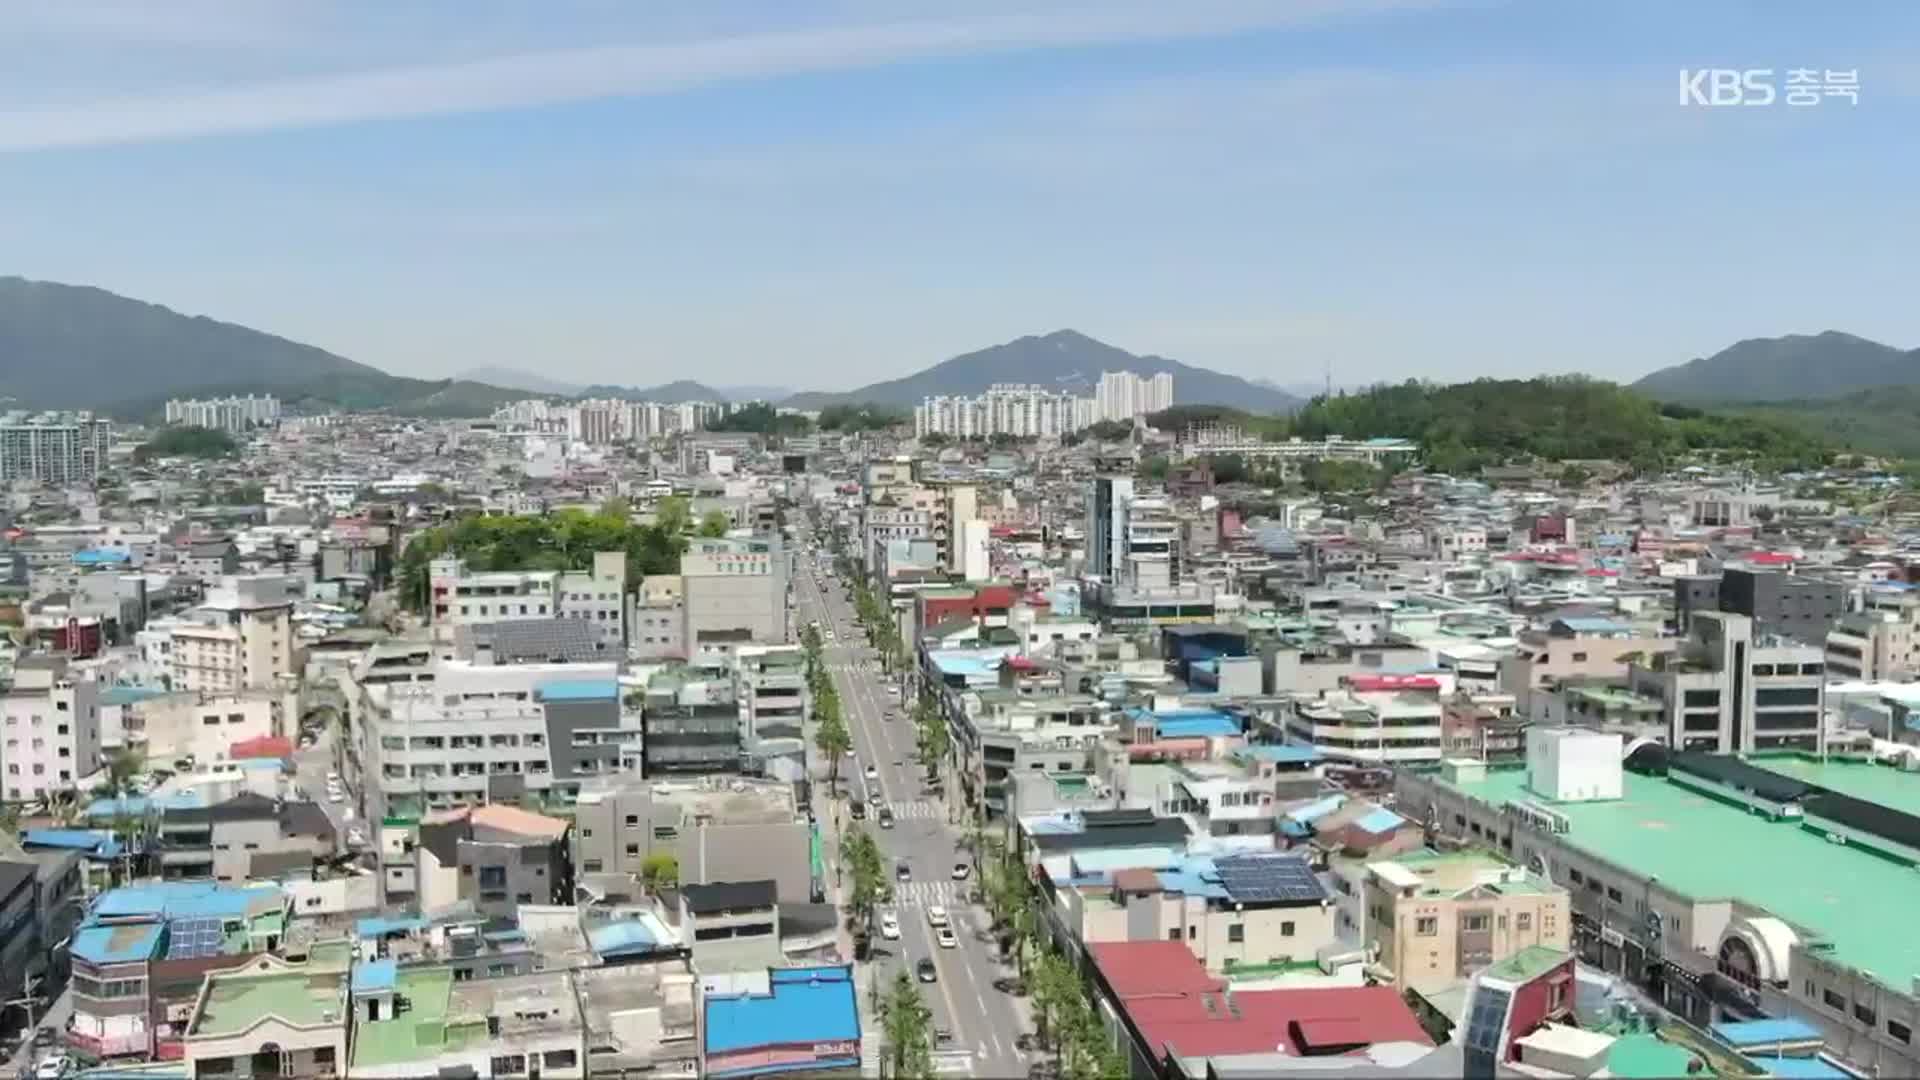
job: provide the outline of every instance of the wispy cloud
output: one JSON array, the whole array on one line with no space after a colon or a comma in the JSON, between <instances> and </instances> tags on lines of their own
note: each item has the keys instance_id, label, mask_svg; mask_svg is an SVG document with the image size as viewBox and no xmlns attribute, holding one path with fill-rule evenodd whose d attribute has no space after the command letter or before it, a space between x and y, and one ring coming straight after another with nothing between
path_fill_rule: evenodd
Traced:
<instances>
[{"instance_id":1,"label":"wispy cloud","mask_svg":"<svg viewBox=\"0 0 1920 1080\"><path fill-rule=\"evenodd\" d=\"M1229 2L1105 6L1054 12L876 23L740 34L687 41L560 49L443 64L395 67L202 91L0 110L0 152L257 132L379 119L454 114L629 96L666 94L718 83L862 68L973 54L1218 36L1287 26L1339 16L1427 6L1426 0L1301 0L1285 4Z\"/></svg>"}]
</instances>

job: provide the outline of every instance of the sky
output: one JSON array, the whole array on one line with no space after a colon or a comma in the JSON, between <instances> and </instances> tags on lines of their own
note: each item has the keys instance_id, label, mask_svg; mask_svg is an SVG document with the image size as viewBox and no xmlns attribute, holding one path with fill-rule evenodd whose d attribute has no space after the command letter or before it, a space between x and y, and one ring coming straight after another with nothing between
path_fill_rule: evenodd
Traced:
<instances>
[{"instance_id":1,"label":"sky","mask_svg":"<svg viewBox=\"0 0 1920 1080\"><path fill-rule=\"evenodd\" d=\"M0 0L0 274L90 285L306 341L402 375L444 376L491 364L576 382L752 384L839 390L905 374L963 351L1067 326L1128 349L1287 385L1583 372L1623 380L1754 337L1837 328L1908 348L1920 345L1911 253L1920 249L1920 6L1901 0L1563 3L1424 0L1033 0L333 0ZM1754 107L1682 105L1681 68L1773 69L1781 101ZM1858 102L1784 103L1788 69L1858 73Z\"/></svg>"}]
</instances>

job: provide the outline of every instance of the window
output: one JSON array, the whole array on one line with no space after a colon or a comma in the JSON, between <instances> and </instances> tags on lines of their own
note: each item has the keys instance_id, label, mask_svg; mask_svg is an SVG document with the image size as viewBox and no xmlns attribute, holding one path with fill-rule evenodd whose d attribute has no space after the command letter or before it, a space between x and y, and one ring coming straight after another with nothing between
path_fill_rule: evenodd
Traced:
<instances>
[{"instance_id":1,"label":"window","mask_svg":"<svg viewBox=\"0 0 1920 1080\"><path fill-rule=\"evenodd\" d=\"M320 1046L313 1049L313 1063L318 1066L332 1066L335 1062L335 1048L331 1046Z\"/></svg>"},{"instance_id":2,"label":"window","mask_svg":"<svg viewBox=\"0 0 1920 1080\"><path fill-rule=\"evenodd\" d=\"M640 848L638 844L628 844L624 846L627 855L636 857L640 855Z\"/></svg>"},{"instance_id":3,"label":"window","mask_svg":"<svg viewBox=\"0 0 1920 1080\"><path fill-rule=\"evenodd\" d=\"M516 894L516 902L522 904L531 904L533 900L532 894L527 892L523 892Z\"/></svg>"},{"instance_id":4,"label":"window","mask_svg":"<svg viewBox=\"0 0 1920 1080\"><path fill-rule=\"evenodd\" d=\"M1618 888L1612 887L1607 887L1606 892L1608 899L1616 903L1621 903L1623 898L1621 892Z\"/></svg>"},{"instance_id":5,"label":"window","mask_svg":"<svg viewBox=\"0 0 1920 1080\"><path fill-rule=\"evenodd\" d=\"M630 814L625 816L625 825L628 827L637 827L639 824L639 815Z\"/></svg>"},{"instance_id":6,"label":"window","mask_svg":"<svg viewBox=\"0 0 1920 1080\"><path fill-rule=\"evenodd\" d=\"M575 1067L577 1059L576 1051L570 1050L547 1051L544 1056L544 1064L546 1068L550 1069Z\"/></svg>"},{"instance_id":7,"label":"window","mask_svg":"<svg viewBox=\"0 0 1920 1080\"><path fill-rule=\"evenodd\" d=\"M233 1057L199 1058L194 1067L197 1076L229 1076L234 1074L235 1070Z\"/></svg>"},{"instance_id":8,"label":"window","mask_svg":"<svg viewBox=\"0 0 1920 1080\"><path fill-rule=\"evenodd\" d=\"M1909 1026L1898 1021L1889 1019L1886 1025L1889 1036L1903 1044L1910 1042L1912 1033Z\"/></svg>"},{"instance_id":9,"label":"window","mask_svg":"<svg viewBox=\"0 0 1920 1080\"><path fill-rule=\"evenodd\" d=\"M1291 937L1295 935L1295 923L1291 921L1283 921L1281 924L1281 936L1286 937Z\"/></svg>"},{"instance_id":10,"label":"window","mask_svg":"<svg viewBox=\"0 0 1920 1080\"><path fill-rule=\"evenodd\" d=\"M583 861L583 871L589 873L599 873L603 871L603 865L601 860L595 859L591 859Z\"/></svg>"},{"instance_id":11,"label":"window","mask_svg":"<svg viewBox=\"0 0 1920 1080\"><path fill-rule=\"evenodd\" d=\"M1531 931L1532 914L1528 912L1520 912L1515 914L1515 929L1518 931Z\"/></svg>"},{"instance_id":12,"label":"window","mask_svg":"<svg viewBox=\"0 0 1920 1080\"><path fill-rule=\"evenodd\" d=\"M1420 936L1436 936L1438 932L1438 918L1433 916L1416 917L1416 934Z\"/></svg>"},{"instance_id":13,"label":"window","mask_svg":"<svg viewBox=\"0 0 1920 1080\"><path fill-rule=\"evenodd\" d=\"M1585 883L1585 876L1577 869L1569 869L1569 879L1574 885L1579 885Z\"/></svg>"},{"instance_id":14,"label":"window","mask_svg":"<svg viewBox=\"0 0 1920 1080\"><path fill-rule=\"evenodd\" d=\"M1588 658L1588 654L1584 652L1574 652L1571 658L1573 662L1578 663L1586 662Z\"/></svg>"},{"instance_id":15,"label":"window","mask_svg":"<svg viewBox=\"0 0 1920 1080\"><path fill-rule=\"evenodd\" d=\"M1245 939L1244 934L1245 928L1243 924L1231 924L1228 928L1228 941L1231 943L1242 943Z\"/></svg>"},{"instance_id":16,"label":"window","mask_svg":"<svg viewBox=\"0 0 1920 1080\"><path fill-rule=\"evenodd\" d=\"M1823 1003L1830 1009L1844 1013L1846 1009L1846 999L1836 991L1830 989L1822 992Z\"/></svg>"},{"instance_id":17,"label":"window","mask_svg":"<svg viewBox=\"0 0 1920 1080\"><path fill-rule=\"evenodd\" d=\"M594 835L590 828L582 828L580 831L582 838L590 838Z\"/></svg>"},{"instance_id":18,"label":"window","mask_svg":"<svg viewBox=\"0 0 1920 1080\"><path fill-rule=\"evenodd\" d=\"M1853 1007L1854 1016L1860 1022L1870 1027L1877 1023L1877 1014L1871 1005L1855 1000Z\"/></svg>"},{"instance_id":19,"label":"window","mask_svg":"<svg viewBox=\"0 0 1920 1080\"><path fill-rule=\"evenodd\" d=\"M1478 933L1485 932L1489 929L1489 916L1485 913L1473 913L1462 916L1462 929L1466 932Z\"/></svg>"},{"instance_id":20,"label":"window","mask_svg":"<svg viewBox=\"0 0 1920 1080\"><path fill-rule=\"evenodd\" d=\"M1181 929L1177 926L1169 929L1168 934L1168 940L1177 942L1181 940L1182 936Z\"/></svg>"}]
</instances>

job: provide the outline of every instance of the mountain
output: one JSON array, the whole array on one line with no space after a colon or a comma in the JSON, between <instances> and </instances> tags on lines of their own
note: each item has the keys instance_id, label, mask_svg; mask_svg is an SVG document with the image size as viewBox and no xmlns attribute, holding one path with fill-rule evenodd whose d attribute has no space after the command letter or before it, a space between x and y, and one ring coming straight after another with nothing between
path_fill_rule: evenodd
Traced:
<instances>
[{"instance_id":1,"label":"mountain","mask_svg":"<svg viewBox=\"0 0 1920 1080\"><path fill-rule=\"evenodd\" d=\"M96 288L0 277L0 393L29 407L109 409L121 403L179 395L218 385L245 385L256 391L274 391L325 376L385 376L378 370L309 345L202 316L191 316Z\"/></svg>"},{"instance_id":2,"label":"mountain","mask_svg":"<svg viewBox=\"0 0 1920 1080\"><path fill-rule=\"evenodd\" d=\"M1920 349L1910 352L1831 329L1819 334L1743 340L1711 356L1657 371L1633 383L1631 388L1659 399L1678 402L1751 402L1828 399L1875 387L1920 385Z\"/></svg>"},{"instance_id":3,"label":"mountain","mask_svg":"<svg viewBox=\"0 0 1920 1080\"><path fill-rule=\"evenodd\" d=\"M761 401L778 402L794 395L795 391L789 387L766 385L717 386L716 391L729 401L743 402L748 401Z\"/></svg>"},{"instance_id":4,"label":"mountain","mask_svg":"<svg viewBox=\"0 0 1920 1080\"><path fill-rule=\"evenodd\" d=\"M1089 396L1103 371L1128 371L1145 376L1165 372L1173 375L1175 403L1232 405L1250 412L1288 412L1301 404L1295 396L1241 378L1190 366L1160 356L1139 356L1068 329L1041 336L1031 336L952 358L904 378L876 383L845 393L802 393L780 403L785 406L809 410L840 403L873 403L900 406L917 406L926 396L979 394L998 382L1033 384Z\"/></svg>"},{"instance_id":5,"label":"mountain","mask_svg":"<svg viewBox=\"0 0 1920 1080\"><path fill-rule=\"evenodd\" d=\"M484 384L496 387L518 390L537 395L570 397L579 395L583 388L577 384L570 384L518 369L500 366L485 366L466 371L454 378L458 381Z\"/></svg>"},{"instance_id":6,"label":"mountain","mask_svg":"<svg viewBox=\"0 0 1920 1080\"><path fill-rule=\"evenodd\" d=\"M728 400L722 393L692 380L677 380L672 382L649 388L636 388L605 384L596 384L580 389L578 396L589 398L613 398L635 401L647 401L671 404L698 401L718 402Z\"/></svg>"}]
</instances>

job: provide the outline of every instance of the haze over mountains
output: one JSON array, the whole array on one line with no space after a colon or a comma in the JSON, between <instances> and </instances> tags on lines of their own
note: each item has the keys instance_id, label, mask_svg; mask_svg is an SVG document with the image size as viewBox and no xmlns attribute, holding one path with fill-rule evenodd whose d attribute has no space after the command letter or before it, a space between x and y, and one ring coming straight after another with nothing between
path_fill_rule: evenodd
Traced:
<instances>
[{"instance_id":1,"label":"haze over mountains","mask_svg":"<svg viewBox=\"0 0 1920 1080\"><path fill-rule=\"evenodd\" d=\"M1663 400L1690 403L1741 401L1783 401L1832 398L1871 388L1920 384L1920 350L1907 351L1842 332L1830 330L1817 334L1743 340L1711 356L1656 371L1631 384L1634 389Z\"/></svg>"}]
</instances>

